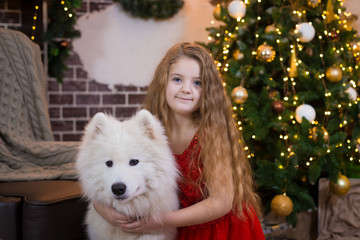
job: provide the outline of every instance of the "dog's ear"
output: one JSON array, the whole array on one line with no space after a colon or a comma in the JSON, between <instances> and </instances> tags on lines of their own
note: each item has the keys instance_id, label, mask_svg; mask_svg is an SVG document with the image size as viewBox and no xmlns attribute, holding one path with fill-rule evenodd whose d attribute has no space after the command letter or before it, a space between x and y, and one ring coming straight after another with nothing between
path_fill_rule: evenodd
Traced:
<instances>
[{"instance_id":1,"label":"dog's ear","mask_svg":"<svg viewBox=\"0 0 360 240\"><path fill-rule=\"evenodd\" d=\"M147 110L143 109L138 112L135 117L142 128L145 132L145 133L149 138L154 140L158 138L159 136L159 134L163 134L164 131L159 120L154 116Z\"/></svg>"},{"instance_id":2,"label":"dog's ear","mask_svg":"<svg viewBox=\"0 0 360 240\"><path fill-rule=\"evenodd\" d=\"M98 134L102 133L107 117L104 113L100 112L99 112L95 114L95 115L91 120L86 127L86 134L88 134L91 138L95 138Z\"/></svg>"}]
</instances>

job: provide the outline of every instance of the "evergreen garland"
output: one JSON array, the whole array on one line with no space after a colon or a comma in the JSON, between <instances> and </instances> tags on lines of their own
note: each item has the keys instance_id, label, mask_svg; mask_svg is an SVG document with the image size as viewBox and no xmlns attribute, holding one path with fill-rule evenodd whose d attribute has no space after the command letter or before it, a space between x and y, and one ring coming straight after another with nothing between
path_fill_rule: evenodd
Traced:
<instances>
[{"instance_id":1,"label":"evergreen garland","mask_svg":"<svg viewBox=\"0 0 360 240\"><path fill-rule=\"evenodd\" d=\"M65 61L69 56L72 48L70 43L72 39L76 37L80 37L80 32L73 27L76 23L76 14L74 8L81 7L82 0L52 0L48 1L49 17L49 22L47 30L44 34L44 41L48 43L48 72L49 76L57 79L57 81L61 83L64 77L64 72L67 68Z\"/></svg>"},{"instance_id":2,"label":"evergreen garland","mask_svg":"<svg viewBox=\"0 0 360 240\"><path fill-rule=\"evenodd\" d=\"M141 18L146 19L153 18L159 20L167 19L172 17L182 8L184 4L183 0L113 0L119 3L125 11L129 12L132 16Z\"/></svg>"}]
</instances>

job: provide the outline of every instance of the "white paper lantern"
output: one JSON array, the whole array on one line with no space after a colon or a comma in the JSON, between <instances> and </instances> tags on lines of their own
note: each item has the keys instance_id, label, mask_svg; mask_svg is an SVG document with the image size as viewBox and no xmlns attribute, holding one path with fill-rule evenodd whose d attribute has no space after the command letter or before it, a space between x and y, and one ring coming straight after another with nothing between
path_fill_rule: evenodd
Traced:
<instances>
[{"instance_id":1,"label":"white paper lantern","mask_svg":"<svg viewBox=\"0 0 360 240\"><path fill-rule=\"evenodd\" d=\"M230 16L237 19L237 18L241 18L245 15L246 11L246 6L244 2L239 0L233 0L228 6L228 12Z\"/></svg>"},{"instance_id":2,"label":"white paper lantern","mask_svg":"<svg viewBox=\"0 0 360 240\"><path fill-rule=\"evenodd\" d=\"M301 42L307 42L311 41L314 38L315 34L315 30L311 23L303 22L305 23L301 23L296 26L295 33L301 33L302 36L299 38Z\"/></svg>"},{"instance_id":3,"label":"white paper lantern","mask_svg":"<svg viewBox=\"0 0 360 240\"><path fill-rule=\"evenodd\" d=\"M348 94L350 100L355 101L357 100L357 93L355 89L351 87L350 87L344 91Z\"/></svg>"},{"instance_id":4,"label":"white paper lantern","mask_svg":"<svg viewBox=\"0 0 360 240\"><path fill-rule=\"evenodd\" d=\"M301 123L303 117L309 121L310 122L314 121L316 116L316 113L314 108L310 105L306 104L302 104L296 108L295 115L296 121L299 123Z\"/></svg>"}]
</instances>

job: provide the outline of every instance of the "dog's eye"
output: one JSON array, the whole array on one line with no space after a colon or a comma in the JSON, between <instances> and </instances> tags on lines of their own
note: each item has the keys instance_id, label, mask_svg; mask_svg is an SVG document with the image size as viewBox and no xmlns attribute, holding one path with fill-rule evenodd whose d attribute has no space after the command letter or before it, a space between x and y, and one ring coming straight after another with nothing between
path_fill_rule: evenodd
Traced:
<instances>
[{"instance_id":1,"label":"dog's eye","mask_svg":"<svg viewBox=\"0 0 360 240\"><path fill-rule=\"evenodd\" d=\"M139 162L140 161L136 159L131 159L129 162L129 164L130 166L134 166L138 164Z\"/></svg>"},{"instance_id":2,"label":"dog's eye","mask_svg":"<svg viewBox=\"0 0 360 240\"><path fill-rule=\"evenodd\" d=\"M107 162L106 160L106 166L111 167L113 166L113 161L112 160L108 160Z\"/></svg>"}]
</instances>

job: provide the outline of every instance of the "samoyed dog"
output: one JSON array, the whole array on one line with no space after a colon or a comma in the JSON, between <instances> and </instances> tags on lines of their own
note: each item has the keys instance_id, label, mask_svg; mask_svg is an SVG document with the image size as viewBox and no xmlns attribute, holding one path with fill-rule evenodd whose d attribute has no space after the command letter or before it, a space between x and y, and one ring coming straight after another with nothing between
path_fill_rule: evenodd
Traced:
<instances>
[{"instance_id":1,"label":"samoyed dog","mask_svg":"<svg viewBox=\"0 0 360 240\"><path fill-rule=\"evenodd\" d=\"M86 127L77 159L76 164L79 175L79 180L83 190L83 195L89 202L86 220L88 234L91 240L117 240L122 239L129 240L133 239L150 240L165 240L174 239L176 235L176 228L166 228L160 231L145 233L129 233L111 225L98 214L90 202L97 202L111 206L121 213L133 219L152 217L157 217L162 213L178 209L177 182L179 174L176 162L168 145L167 138L164 133L164 129L159 120L146 110L140 110L136 115L129 119L121 122L114 118L103 113L97 113Z\"/></svg>"}]
</instances>

